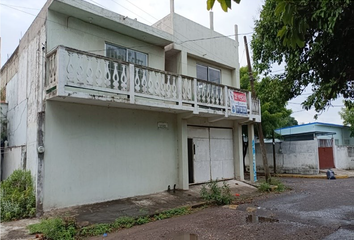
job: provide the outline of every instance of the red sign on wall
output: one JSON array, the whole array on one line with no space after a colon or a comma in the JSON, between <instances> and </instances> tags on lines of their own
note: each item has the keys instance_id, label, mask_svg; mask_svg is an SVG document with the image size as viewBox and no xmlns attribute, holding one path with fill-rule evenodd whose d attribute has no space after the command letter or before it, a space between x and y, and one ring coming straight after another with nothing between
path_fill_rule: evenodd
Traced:
<instances>
[{"instance_id":1,"label":"red sign on wall","mask_svg":"<svg viewBox=\"0 0 354 240\"><path fill-rule=\"evenodd\" d=\"M231 113L247 115L248 114L247 107L247 100L246 93L234 91L230 90L229 93L230 99Z\"/></svg>"}]
</instances>

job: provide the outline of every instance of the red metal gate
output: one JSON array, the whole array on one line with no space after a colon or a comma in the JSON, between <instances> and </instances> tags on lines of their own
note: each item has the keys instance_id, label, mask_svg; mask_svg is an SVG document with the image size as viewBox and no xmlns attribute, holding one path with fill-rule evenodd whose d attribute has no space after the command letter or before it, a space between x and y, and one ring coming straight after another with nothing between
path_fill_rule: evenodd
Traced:
<instances>
[{"instance_id":1,"label":"red metal gate","mask_svg":"<svg viewBox=\"0 0 354 240\"><path fill-rule=\"evenodd\" d=\"M333 139L320 139L318 143L319 143L319 149L318 147L319 157L319 165L320 169L325 169L332 168L336 167L334 166L333 147Z\"/></svg>"}]
</instances>

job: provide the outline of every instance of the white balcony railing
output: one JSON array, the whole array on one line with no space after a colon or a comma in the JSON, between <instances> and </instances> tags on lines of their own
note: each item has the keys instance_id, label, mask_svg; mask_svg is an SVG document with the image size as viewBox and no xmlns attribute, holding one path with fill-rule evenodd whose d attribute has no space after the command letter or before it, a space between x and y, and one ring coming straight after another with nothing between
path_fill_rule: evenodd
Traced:
<instances>
[{"instance_id":1,"label":"white balcony railing","mask_svg":"<svg viewBox=\"0 0 354 240\"><path fill-rule=\"evenodd\" d=\"M47 55L47 76L46 89L48 97L57 96L73 96L73 88L75 93L82 91L86 93L94 92L104 96L124 96L130 104L139 104L149 99L154 100L154 104L169 105L182 110L192 110L195 114L207 109L221 112L227 116L232 113L230 103L230 91L239 93L245 95L247 100L247 111L240 113L233 113L236 115L260 115L259 101L250 97L250 93L226 86L159 70L133 64L61 46L60 46Z\"/></svg>"}]
</instances>

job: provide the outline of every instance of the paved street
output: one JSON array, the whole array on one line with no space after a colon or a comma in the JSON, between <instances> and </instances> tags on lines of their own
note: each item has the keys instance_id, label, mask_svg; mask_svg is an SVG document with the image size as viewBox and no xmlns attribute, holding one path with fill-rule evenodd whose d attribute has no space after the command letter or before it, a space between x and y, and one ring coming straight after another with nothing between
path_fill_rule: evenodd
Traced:
<instances>
[{"instance_id":1,"label":"paved street","mask_svg":"<svg viewBox=\"0 0 354 240\"><path fill-rule=\"evenodd\" d=\"M270 194L254 200L251 204L238 205L237 209L222 207L209 208L190 215L155 222L110 234L106 237L96 237L90 239L263 239L324 239L328 240L337 239L354 239L354 178L331 180L319 179L283 178L282 181L294 190L281 194Z\"/></svg>"}]
</instances>

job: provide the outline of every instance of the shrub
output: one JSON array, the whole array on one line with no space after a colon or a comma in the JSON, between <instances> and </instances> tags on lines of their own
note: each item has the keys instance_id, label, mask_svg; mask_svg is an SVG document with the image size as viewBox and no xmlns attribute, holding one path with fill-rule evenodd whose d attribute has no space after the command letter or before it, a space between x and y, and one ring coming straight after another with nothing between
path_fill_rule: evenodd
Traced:
<instances>
[{"instance_id":1,"label":"shrub","mask_svg":"<svg viewBox=\"0 0 354 240\"><path fill-rule=\"evenodd\" d=\"M263 192L267 192L271 191L271 188L269 183L265 182L263 182L263 184L262 182L258 188L259 191Z\"/></svg>"},{"instance_id":2,"label":"shrub","mask_svg":"<svg viewBox=\"0 0 354 240\"><path fill-rule=\"evenodd\" d=\"M215 203L218 205L224 205L229 204L233 201L234 197L232 196L231 191L229 185L225 182L223 182L223 186L220 187L217 182L218 181L211 181L207 184L202 186L202 188L200 192L201 197L206 201L209 203Z\"/></svg>"},{"instance_id":3,"label":"shrub","mask_svg":"<svg viewBox=\"0 0 354 240\"><path fill-rule=\"evenodd\" d=\"M276 190L274 191L281 192L285 190L285 186L284 185L280 180L275 178L271 178L270 180L269 178L269 183L265 182L261 183L259 187L258 186L259 191L264 192L268 192L272 191L272 186L277 186L273 189Z\"/></svg>"},{"instance_id":4,"label":"shrub","mask_svg":"<svg viewBox=\"0 0 354 240\"><path fill-rule=\"evenodd\" d=\"M49 240L55 240L59 239L64 240L73 240L77 232L75 222L73 219L71 219L51 218L53 219L45 219L41 220L41 222L36 224L30 225L28 227L30 234L39 233L43 233L44 236Z\"/></svg>"},{"instance_id":5,"label":"shrub","mask_svg":"<svg viewBox=\"0 0 354 240\"><path fill-rule=\"evenodd\" d=\"M15 220L23 218L32 217L35 215L35 198L33 180L30 171L20 170L16 170L9 176L10 177L2 182L1 181L0 190L1 220L2 221L8 221Z\"/></svg>"}]
</instances>

